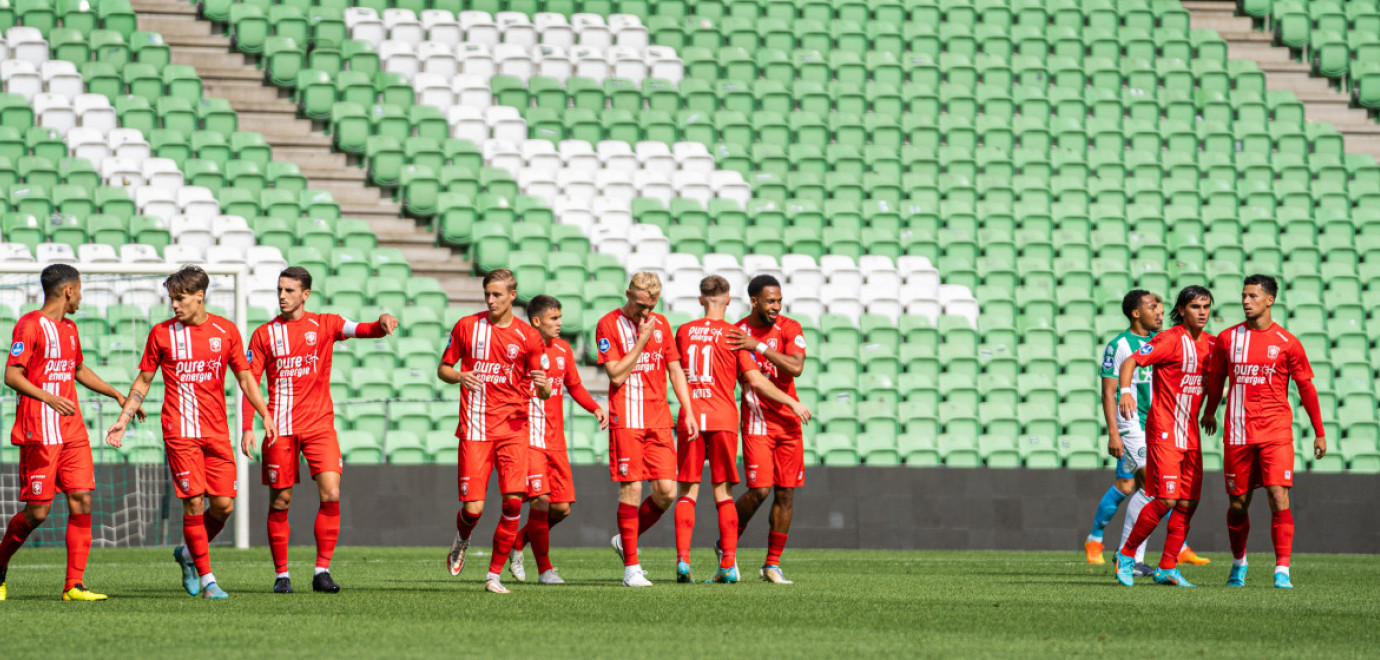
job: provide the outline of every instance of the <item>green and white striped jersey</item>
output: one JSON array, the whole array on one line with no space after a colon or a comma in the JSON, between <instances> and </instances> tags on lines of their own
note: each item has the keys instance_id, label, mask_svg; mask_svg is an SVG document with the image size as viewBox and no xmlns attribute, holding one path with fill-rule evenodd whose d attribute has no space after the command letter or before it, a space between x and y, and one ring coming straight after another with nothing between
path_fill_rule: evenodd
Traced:
<instances>
[{"instance_id":1,"label":"green and white striped jersey","mask_svg":"<svg viewBox=\"0 0 1380 660\"><path fill-rule=\"evenodd\" d=\"M1118 379L1122 363L1133 355L1152 339L1153 335L1142 337L1127 330L1119 334L1107 345L1102 362L1101 375L1104 378ZM1133 372L1132 385L1136 390L1140 428L1144 430L1152 399L1152 383L1153 369L1149 367L1138 367ZM1119 401L1120 390L1116 394Z\"/></svg>"}]
</instances>

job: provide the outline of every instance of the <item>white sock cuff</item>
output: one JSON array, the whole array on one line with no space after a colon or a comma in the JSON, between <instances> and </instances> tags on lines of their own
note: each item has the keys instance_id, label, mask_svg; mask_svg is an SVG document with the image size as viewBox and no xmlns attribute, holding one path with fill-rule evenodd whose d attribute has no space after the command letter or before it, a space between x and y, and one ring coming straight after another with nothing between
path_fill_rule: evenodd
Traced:
<instances>
[{"instance_id":1,"label":"white sock cuff","mask_svg":"<svg viewBox=\"0 0 1380 660\"><path fill-rule=\"evenodd\" d=\"M1235 566L1248 566L1247 558L1243 556L1242 558L1238 559L1233 558L1232 565Z\"/></svg>"},{"instance_id":2,"label":"white sock cuff","mask_svg":"<svg viewBox=\"0 0 1380 660\"><path fill-rule=\"evenodd\" d=\"M211 584L216 582L216 580L213 573L209 573L200 576L200 583L203 588Z\"/></svg>"},{"instance_id":3,"label":"white sock cuff","mask_svg":"<svg viewBox=\"0 0 1380 660\"><path fill-rule=\"evenodd\" d=\"M1290 568L1287 566L1277 566L1275 570L1276 573L1282 573L1286 575L1286 576L1290 575Z\"/></svg>"},{"instance_id":4,"label":"white sock cuff","mask_svg":"<svg viewBox=\"0 0 1380 660\"><path fill-rule=\"evenodd\" d=\"M290 576L289 572L284 571L286 572L276 573L276 578L290 578Z\"/></svg>"}]
</instances>

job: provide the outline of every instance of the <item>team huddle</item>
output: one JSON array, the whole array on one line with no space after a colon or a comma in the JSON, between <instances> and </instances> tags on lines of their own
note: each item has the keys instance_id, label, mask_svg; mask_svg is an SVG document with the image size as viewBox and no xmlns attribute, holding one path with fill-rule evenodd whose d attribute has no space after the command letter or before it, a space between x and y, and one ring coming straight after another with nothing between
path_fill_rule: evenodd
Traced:
<instances>
[{"instance_id":1,"label":"team huddle","mask_svg":"<svg viewBox=\"0 0 1380 660\"><path fill-rule=\"evenodd\" d=\"M1156 583L1192 587L1177 568L1179 560L1203 563L1186 545L1186 538L1201 495L1203 463L1200 429L1213 436L1218 428L1216 414L1227 385L1223 452L1225 487L1230 500L1227 520L1233 563L1226 586L1243 587L1247 571L1246 548L1250 526L1247 512L1254 489L1266 488L1272 514L1271 535L1276 557L1274 586L1292 589L1290 569L1294 523L1289 504L1295 458L1292 408L1288 386L1292 379L1314 431L1314 457L1326 455L1325 431L1311 367L1301 342L1272 320L1271 310L1279 289L1274 278L1255 274L1245 279L1241 298L1245 321L1214 335L1205 330L1214 303L1210 291L1197 285L1182 289L1170 314L1176 325L1160 333L1163 313L1159 297L1142 290L1129 292L1122 307L1132 326L1108 345L1102 365L1103 391L1109 429L1108 452L1118 459L1117 482L1101 500L1085 547L1089 563L1102 564L1102 530L1133 487L1140 487L1127 511L1123 543L1116 556L1118 582L1133 587L1135 575L1152 576ZM1167 516L1165 547L1157 569L1143 565L1144 541Z\"/></svg>"},{"instance_id":2,"label":"team huddle","mask_svg":"<svg viewBox=\"0 0 1380 660\"><path fill-rule=\"evenodd\" d=\"M460 386L457 534L446 562L452 575L460 574L492 472L498 475L502 515L494 536L485 590L508 594L499 577L505 563L518 581L526 580L524 548L530 545L542 584L563 584L550 559L549 528L569 516L575 496L563 425L563 394L567 393L609 431L610 478L619 485L618 532L611 544L624 564L624 586L652 586L638 560L637 538L674 506L678 582L694 581L689 555L699 483L707 460L719 520L714 582L737 582L737 537L770 494L773 498L766 558L758 576L771 583L790 584L779 566L793 512L793 491L804 483L803 425L811 416L795 395L794 380L804 369L806 344L800 325L781 315L781 286L772 276L758 276L749 285L753 311L733 326L724 319L730 300L729 282L715 275L702 280L700 301L707 315L674 331L664 316L654 312L662 287L655 273L637 273L630 282L626 304L599 321L596 337L598 361L610 378L609 411L602 409L581 383L574 352L561 338L561 302L537 295L525 306L530 323L513 317L518 282L508 270L496 270L483 278L487 311L462 318L452 329L437 372L442 381ZM20 448L21 511L9 520L0 544L0 601L5 599L9 560L48 515L57 492L68 498L66 601L106 600L82 583L91 542L90 491L96 486L91 449L74 384L117 400L122 410L104 440L117 449L130 422L145 419L142 405L157 372L163 375L162 434L174 492L183 504L183 544L172 550L187 594L215 600L229 597L211 571L209 548L233 512L238 481L228 425L225 377L231 371L244 397L240 450L250 456L256 449L253 414L264 420L261 478L270 495L267 529L275 571L274 593L293 593L288 565L288 510L304 459L321 498L314 528L317 550L312 589L321 593L340 592L329 570L340 527L340 484L343 463L335 429L329 377L334 343L356 337L380 338L394 333L399 321L388 313L366 324L306 311L313 278L303 267L289 267L278 277L279 315L253 332L247 351L235 324L206 310L207 274L195 266L184 267L164 281L174 316L151 329L131 390L122 395L84 364L74 314L81 303L81 273L67 264L45 267L40 277L45 302L17 321L4 381L20 395L11 441ZM748 489L735 502L740 429ZM680 407L674 422L666 395L668 380ZM529 503L528 523L520 527L522 503ZM267 373L268 399L260 395L259 382ZM652 493L643 499L642 481L651 481ZM741 405L733 399L741 382Z\"/></svg>"}]
</instances>

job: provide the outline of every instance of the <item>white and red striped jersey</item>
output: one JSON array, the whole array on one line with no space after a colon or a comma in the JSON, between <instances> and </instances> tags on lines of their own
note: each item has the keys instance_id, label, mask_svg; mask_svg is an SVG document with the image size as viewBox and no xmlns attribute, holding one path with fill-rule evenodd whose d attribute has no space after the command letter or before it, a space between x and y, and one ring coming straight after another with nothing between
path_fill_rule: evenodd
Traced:
<instances>
[{"instance_id":1,"label":"white and red striped jersey","mask_svg":"<svg viewBox=\"0 0 1380 660\"><path fill-rule=\"evenodd\" d=\"M1290 380L1305 382L1313 379L1314 374L1301 342L1277 323L1262 331L1251 330L1244 322L1230 328L1218 335L1216 369L1226 369L1230 378L1224 428L1224 442L1229 445L1284 443L1293 444L1293 411L1288 395Z\"/></svg>"},{"instance_id":2,"label":"white and red striped jersey","mask_svg":"<svg viewBox=\"0 0 1380 660\"><path fill-rule=\"evenodd\" d=\"M787 406L762 398L754 389L745 387L742 392L742 434L747 435L760 435L778 438L801 433L800 420ZM737 325L740 330L750 335L771 349L788 356L805 355L807 346L802 327L798 322L785 316L778 316L773 326L759 328L753 325L750 318L741 319ZM776 387L791 397L798 400L794 377L778 369L775 364L753 351L751 355L760 369Z\"/></svg>"},{"instance_id":3,"label":"white and red striped jersey","mask_svg":"<svg viewBox=\"0 0 1380 660\"><path fill-rule=\"evenodd\" d=\"M1173 444L1176 448L1189 450L1200 449L1199 414L1205 390L1205 378L1213 367L1213 355L1218 339L1210 333L1204 330L1196 341L1181 325L1158 334L1133 355L1132 359L1141 367L1153 367L1153 402L1147 419L1146 432L1146 443Z\"/></svg>"},{"instance_id":4,"label":"white and red striped jersey","mask_svg":"<svg viewBox=\"0 0 1380 660\"><path fill-rule=\"evenodd\" d=\"M7 366L21 366L27 380L44 391L76 403L75 371L83 361L81 345L76 325L71 320L53 321L36 309L20 317L15 325ZM54 445L66 442L87 442L88 436L79 407L75 414L65 417L49 406L35 399L19 396L15 421L11 435L12 445L35 444Z\"/></svg>"},{"instance_id":5,"label":"white and red striped jersey","mask_svg":"<svg viewBox=\"0 0 1380 660\"><path fill-rule=\"evenodd\" d=\"M655 326L652 335L643 349L632 371L621 385L610 384L609 403L609 429L666 429L673 428L667 396L668 364L682 360L669 323L661 314L650 313ZM596 336L599 365L618 361L635 347L638 333L637 324L619 308L607 314L597 323Z\"/></svg>"},{"instance_id":6,"label":"white and red striped jersey","mask_svg":"<svg viewBox=\"0 0 1380 660\"><path fill-rule=\"evenodd\" d=\"M280 436L329 434L334 428L334 409L330 391L330 377L334 343L349 338L358 337L375 338L383 336L382 327L375 323L355 323L335 314L317 314L308 312L300 319L290 320L279 317L257 328L250 339L251 367L256 383L265 371L268 376L268 397L266 404L274 426ZM251 430L254 411L245 399L242 428Z\"/></svg>"},{"instance_id":7,"label":"white and red striped jersey","mask_svg":"<svg viewBox=\"0 0 1380 660\"><path fill-rule=\"evenodd\" d=\"M460 421L456 437L470 441L502 440L507 432L528 421L532 387L530 372L544 369L547 362L544 345L538 332L524 321L514 318L506 328L491 324L486 311L460 319L452 330L441 363L452 367L458 363L462 372L474 372L483 385L480 392L461 387Z\"/></svg>"},{"instance_id":8,"label":"white and red striped jersey","mask_svg":"<svg viewBox=\"0 0 1380 660\"><path fill-rule=\"evenodd\" d=\"M161 370L165 386L165 398L161 414L164 437L207 438L229 437L225 392L226 370L237 372L249 369L250 360L236 326L225 318L209 314L207 320L197 325L187 325L174 318L158 324L151 330L139 367L142 372Z\"/></svg>"},{"instance_id":9,"label":"white and red striped jersey","mask_svg":"<svg viewBox=\"0 0 1380 660\"><path fill-rule=\"evenodd\" d=\"M576 363L573 350L565 340L556 337L546 344L545 351L547 362L546 371L552 393L548 399L543 400L532 394L529 409L530 447L565 451L567 446L564 427L564 396L569 388L578 386L582 383Z\"/></svg>"}]
</instances>

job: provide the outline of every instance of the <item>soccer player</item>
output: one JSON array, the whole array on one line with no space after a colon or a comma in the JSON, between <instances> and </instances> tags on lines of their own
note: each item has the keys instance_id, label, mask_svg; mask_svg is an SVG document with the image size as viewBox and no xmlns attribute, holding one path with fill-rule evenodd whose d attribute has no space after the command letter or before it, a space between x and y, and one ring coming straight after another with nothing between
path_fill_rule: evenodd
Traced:
<instances>
[{"instance_id":1,"label":"soccer player","mask_svg":"<svg viewBox=\"0 0 1380 660\"><path fill-rule=\"evenodd\" d=\"M6 600L6 574L10 560L32 532L48 518L56 492L66 493L69 514L66 531L67 566L62 598L66 601L101 601L108 597L88 590L82 582L91 544L91 491L95 486L93 462L89 439L78 402L75 384L116 400L123 408L126 398L85 365L77 325L66 317L78 310L83 295L79 271L67 264L53 264L42 269L39 280L45 296L41 308L21 316L16 323L3 382L19 395L10 440L20 451L20 498L26 506L10 520L0 543L0 601Z\"/></svg>"},{"instance_id":2,"label":"soccer player","mask_svg":"<svg viewBox=\"0 0 1380 660\"><path fill-rule=\"evenodd\" d=\"M320 503L314 526L318 555L312 585L315 592L338 593L340 589L329 574L330 564L340 527L339 488L343 463L334 425L334 407L330 391L330 375L334 343L350 338L379 338L392 334L399 321L389 314L382 314L375 323L356 323L333 314L314 314L304 309L311 294L312 276L304 267L289 267L281 272L278 283L280 316L256 329L250 338L250 367L256 386L265 370L268 374L269 398L267 406L278 438L262 447L262 483L269 487L268 535L276 576L273 588L274 593L293 593L287 563L290 532L288 513L294 486L300 481L299 454L306 459L311 476L317 483ZM253 410L246 404L241 430L253 430Z\"/></svg>"},{"instance_id":3,"label":"soccer player","mask_svg":"<svg viewBox=\"0 0 1380 660\"><path fill-rule=\"evenodd\" d=\"M446 561L452 575L459 575L463 568L471 534L483 511L487 485L491 473L496 471L502 499L502 517L495 531L490 565L485 581L486 592L508 594L499 577L518 532L522 502L528 490L529 405L534 391L541 400L552 395L545 371L549 363L540 334L526 322L514 317L512 305L516 297L517 282L510 270L500 269L487 273L482 281L488 310L460 319L452 330L438 370L438 378L449 384L462 384L459 427L459 498L463 505L456 517L457 535Z\"/></svg>"},{"instance_id":4,"label":"soccer player","mask_svg":"<svg viewBox=\"0 0 1380 660\"><path fill-rule=\"evenodd\" d=\"M683 413L687 415L686 434L692 442L698 434L698 427L684 372L669 322L654 310L663 287L656 273L640 272L633 275L626 291L626 304L602 317L595 328L599 364L603 366L610 380L610 444L609 459L612 480L619 484L618 533L610 542L624 563L624 587L648 587L652 585L639 564L637 538L659 520L676 498L676 451L672 437L673 426L666 394L668 376ZM652 494L642 501L642 483L645 479L652 482Z\"/></svg>"},{"instance_id":5,"label":"soccer player","mask_svg":"<svg viewBox=\"0 0 1380 660\"><path fill-rule=\"evenodd\" d=\"M166 390L161 416L165 450L177 497L184 503L183 529L185 545L174 548L174 558L182 568L183 586L187 593L210 599L228 598L211 571L209 543L220 533L233 510L237 487L237 472L228 429L225 394L225 371L232 371L245 397L258 414L269 419L237 327L229 320L206 311L205 295L211 281L205 271L195 266L185 266L164 281L175 317L156 325L150 332L137 375L118 420L108 429L106 442L118 447L134 411L146 396L156 371L161 370ZM253 429L242 432L241 449L249 455L255 444ZM265 444L272 444L277 434L272 424L265 427Z\"/></svg>"},{"instance_id":6,"label":"soccer player","mask_svg":"<svg viewBox=\"0 0 1380 660\"><path fill-rule=\"evenodd\" d=\"M1155 499L1143 508L1130 535L1117 555L1117 578L1123 585L1134 586L1134 551L1172 509L1175 514L1169 521L1164 548L1154 579L1157 583L1189 587L1195 586L1185 580L1177 568L1177 560L1200 496L1202 483L1202 456L1197 421L1203 397L1205 375L1211 373L1217 340L1205 327L1211 315L1212 295L1206 288L1194 285L1181 290L1171 314L1175 327L1158 334L1120 366L1118 413L1128 420L1137 414L1137 391L1132 385L1135 369L1149 367L1153 369L1153 397L1146 425L1147 452L1144 483L1146 494Z\"/></svg>"},{"instance_id":7,"label":"soccer player","mask_svg":"<svg viewBox=\"0 0 1380 660\"><path fill-rule=\"evenodd\" d=\"M748 489L736 502L739 536L769 493L773 494L766 559L758 574L761 579L778 584L791 584L778 565L787 540L793 513L793 494L804 482L804 452L803 429L798 418L785 406L770 400L763 401L753 389L745 388L742 394L742 421L743 447ZM807 345L800 323L781 315L783 297L779 281L769 275L758 275L749 282L748 291L752 305L751 313L737 323L738 328L728 334L728 345L735 350L751 351L760 369L778 389L798 400L794 382L803 372Z\"/></svg>"},{"instance_id":8,"label":"soccer player","mask_svg":"<svg viewBox=\"0 0 1380 660\"><path fill-rule=\"evenodd\" d=\"M705 462L708 457L720 532L718 565L713 581L717 583L734 583L739 581L736 559L738 532L738 516L731 489L739 480L737 467L739 416L734 396L735 387L740 379L758 395L788 409L803 422L808 422L811 412L802 404L777 388L762 372L749 352L730 349L727 337L735 328L723 319L731 301L729 282L721 276L711 275L701 280L699 301L705 312L705 318L679 326L676 336L676 347L686 362L691 397L696 403L699 438L690 440L686 412L682 410L677 424L678 436L677 448L679 495L674 514L677 552L677 582L694 583L690 560L690 549L695 519L695 506Z\"/></svg>"},{"instance_id":9,"label":"soccer player","mask_svg":"<svg viewBox=\"0 0 1380 660\"><path fill-rule=\"evenodd\" d=\"M608 419L606 411L596 403L581 381L574 353L569 344L559 337L562 326L561 302L553 297L540 294L529 301L526 308L529 321L544 341L548 365L546 371L552 395L544 401L532 396L529 410L530 436L528 480L529 510L528 523L519 532L510 555L510 570L518 581L525 581L523 547L530 540L539 571L538 580L540 584L555 585L564 584L549 561L549 529L568 517L576 497L565 438L563 392L568 392L580 406L594 415L602 429L607 429Z\"/></svg>"},{"instance_id":10,"label":"soccer player","mask_svg":"<svg viewBox=\"0 0 1380 660\"><path fill-rule=\"evenodd\" d=\"M1210 435L1217 431L1216 411L1222 397L1223 382L1230 378L1225 419L1224 448L1225 485L1230 500L1227 518L1233 564L1226 586L1243 587L1247 570L1246 549L1250 528L1248 511L1255 488L1265 487L1272 513L1271 535L1276 557L1274 587L1291 589L1290 564L1294 524L1289 502L1294 466L1293 414L1288 395L1289 381L1294 380L1301 403L1309 416L1315 436L1313 451L1316 458L1324 457L1327 447L1320 407L1310 362L1300 341L1273 321L1271 310L1279 289L1273 276L1251 275L1244 280L1241 302L1246 320L1219 334L1201 427Z\"/></svg>"},{"instance_id":11,"label":"soccer player","mask_svg":"<svg viewBox=\"0 0 1380 660\"><path fill-rule=\"evenodd\" d=\"M1129 328L1115 337L1105 348L1101 374L1103 410L1109 431L1108 453L1119 457L1113 484L1102 497L1096 511L1091 532L1084 543L1088 563L1098 565L1106 564L1103 555L1103 531L1122 501L1129 496L1122 537L1123 542L1130 535L1140 511L1151 499L1144 495L1145 425L1152 398L1152 369L1139 367L1133 374L1138 416L1129 419L1121 418L1117 413L1117 381L1121 364L1144 345L1161 329L1163 321L1163 306L1160 296L1138 289L1130 292L1123 298L1122 311L1130 323ZM1185 544L1179 555L1179 562L1205 565L1211 561L1198 556ZM1136 548L1136 574L1149 577L1154 570L1143 563L1145 547L1143 543Z\"/></svg>"}]
</instances>

